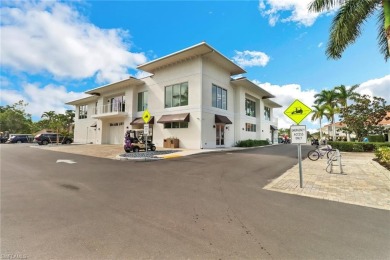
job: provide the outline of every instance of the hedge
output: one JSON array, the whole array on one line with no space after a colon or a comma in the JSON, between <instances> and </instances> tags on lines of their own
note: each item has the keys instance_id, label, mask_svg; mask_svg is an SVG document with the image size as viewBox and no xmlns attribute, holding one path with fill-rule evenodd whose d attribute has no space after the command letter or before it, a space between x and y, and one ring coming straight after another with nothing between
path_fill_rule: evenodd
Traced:
<instances>
[{"instance_id":1,"label":"hedge","mask_svg":"<svg viewBox=\"0 0 390 260\"><path fill-rule=\"evenodd\" d=\"M331 145L333 149L337 149L344 152L372 152L377 150L381 147L390 147L390 143L388 142L336 142L330 141L327 143Z\"/></svg>"},{"instance_id":2,"label":"hedge","mask_svg":"<svg viewBox=\"0 0 390 260\"><path fill-rule=\"evenodd\" d=\"M380 163L385 166L389 169L390 167L390 147L380 147L377 151L376 149L375 154L378 159L379 163Z\"/></svg>"},{"instance_id":3,"label":"hedge","mask_svg":"<svg viewBox=\"0 0 390 260\"><path fill-rule=\"evenodd\" d=\"M370 142L385 142L385 138L384 135L370 135L372 136L368 136L369 143Z\"/></svg>"},{"instance_id":4,"label":"hedge","mask_svg":"<svg viewBox=\"0 0 390 260\"><path fill-rule=\"evenodd\" d=\"M255 140L249 139L247 140L243 140L239 141L236 143L236 147L251 147L260 146L269 145L269 141L265 140Z\"/></svg>"}]
</instances>

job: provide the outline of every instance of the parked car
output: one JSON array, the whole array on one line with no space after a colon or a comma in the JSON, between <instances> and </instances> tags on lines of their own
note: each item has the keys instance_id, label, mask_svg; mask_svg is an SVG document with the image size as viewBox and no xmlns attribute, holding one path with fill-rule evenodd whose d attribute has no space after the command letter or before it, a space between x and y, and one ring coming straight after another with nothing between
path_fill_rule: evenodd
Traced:
<instances>
[{"instance_id":1,"label":"parked car","mask_svg":"<svg viewBox=\"0 0 390 260\"><path fill-rule=\"evenodd\" d=\"M33 135L23 134L14 134L13 136L12 134L6 142L7 143L29 143L33 142L34 138L34 136Z\"/></svg>"},{"instance_id":2,"label":"parked car","mask_svg":"<svg viewBox=\"0 0 390 260\"><path fill-rule=\"evenodd\" d=\"M43 133L35 136L35 142L36 142L40 145L46 145L50 143L57 143L57 134L55 133ZM73 142L72 138L58 134L58 142L64 144L70 144Z\"/></svg>"}]
</instances>

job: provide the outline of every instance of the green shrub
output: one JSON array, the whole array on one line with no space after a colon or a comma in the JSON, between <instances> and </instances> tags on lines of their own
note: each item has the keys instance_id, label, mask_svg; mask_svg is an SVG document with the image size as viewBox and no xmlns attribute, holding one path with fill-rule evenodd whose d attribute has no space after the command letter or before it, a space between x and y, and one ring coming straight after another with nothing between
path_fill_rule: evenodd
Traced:
<instances>
[{"instance_id":1,"label":"green shrub","mask_svg":"<svg viewBox=\"0 0 390 260\"><path fill-rule=\"evenodd\" d=\"M376 150L375 154L377 158L380 163L385 165L389 167L390 167L390 147L380 147Z\"/></svg>"},{"instance_id":2,"label":"green shrub","mask_svg":"<svg viewBox=\"0 0 390 260\"><path fill-rule=\"evenodd\" d=\"M369 143L370 142L385 142L385 139L384 135L371 135L373 136L368 136Z\"/></svg>"},{"instance_id":3,"label":"green shrub","mask_svg":"<svg viewBox=\"0 0 390 260\"><path fill-rule=\"evenodd\" d=\"M243 140L239 141L236 143L236 147L251 147L260 146L269 145L269 142L266 140L255 140L249 139L247 140Z\"/></svg>"},{"instance_id":4,"label":"green shrub","mask_svg":"<svg viewBox=\"0 0 390 260\"><path fill-rule=\"evenodd\" d=\"M344 152L372 152L377 150L381 147L390 147L390 143L386 142L335 142L329 141L331 142L327 142L332 146L333 149L337 149Z\"/></svg>"}]
</instances>

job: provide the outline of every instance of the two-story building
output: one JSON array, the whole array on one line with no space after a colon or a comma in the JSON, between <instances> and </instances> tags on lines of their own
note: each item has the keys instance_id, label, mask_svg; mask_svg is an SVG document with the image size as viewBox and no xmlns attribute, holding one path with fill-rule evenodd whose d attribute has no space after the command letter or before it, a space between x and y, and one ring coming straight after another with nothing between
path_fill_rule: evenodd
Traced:
<instances>
[{"instance_id":1,"label":"two-story building","mask_svg":"<svg viewBox=\"0 0 390 260\"><path fill-rule=\"evenodd\" d=\"M157 147L162 147L164 139L173 137L179 139L180 148L198 149L234 146L237 141L249 139L266 139L277 142L277 119L273 117L273 109L281 106L270 99L275 97L249 80L243 77L233 79L232 76L244 74L246 71L204 42L198 44L139 66L138 69L148 72L151 76L139 79L133 77L87 91L88 97L67 103L75 106L76 112L74 135L74 141L81 143L110 144L122 144L126 130L143 128L144 124L142 116L146 108L150 114L149 129L153 136L153 140Z\"/></svg>"}]
</instances>

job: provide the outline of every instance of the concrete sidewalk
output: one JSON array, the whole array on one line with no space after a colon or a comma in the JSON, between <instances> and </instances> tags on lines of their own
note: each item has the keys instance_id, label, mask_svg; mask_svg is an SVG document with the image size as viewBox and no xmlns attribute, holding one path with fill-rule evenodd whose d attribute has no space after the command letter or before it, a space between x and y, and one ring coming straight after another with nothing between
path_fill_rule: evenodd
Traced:
<instances>
[{"instance_id":1,"label":"concrete sidewalk","mask_svg":"<svg viewBox=\"0 0 390 260\"><path fill-rule=\"evenodd\" d=\"M286 193L346 203L381 209L390 210L390 171L385 168L373 160L375 154L369 153L341 153L341 160L343 173L340 173L339 162L335 162L333 169L333 173L326 172L327 163L327 159L320 159L316 161L312 161L308 159L302 160L303 182L303 188L300 188L299 169L298 164L291 168L285 173L263 188L264 189Z\"/></svg>"},{"instance_id":2,"label":"concrete sidewalk","mask_svg":"<svg viewBox=\"0 0 390 260\"><path fill-rule=\"evenodd\" d=\"M320 159L317 161L313 161L306 159L302 161L303 173L303 188L300 188L298 160L296 165L264 187L264 189L274 191L335 201L381 209L390 210L390 171L385 168L373 160L375 154L371 153L341 153L343 173L340 174L338 161L333 168L333 173L326 172L327 163L327 159ZM55 151L71 153L110 159L121 159L125 153L122 145L72 144L74 145L61 145L37 146L35 147ZM178 151L170 154L157 155L162 159L167 159L209 152L226 152L252 148L245 148L233 147L231 148L207 149L200 149L196 150L188 149L168 149ZM163 150L166 148L159 148L156 150Z\"/></svg>"}]
</instances>

